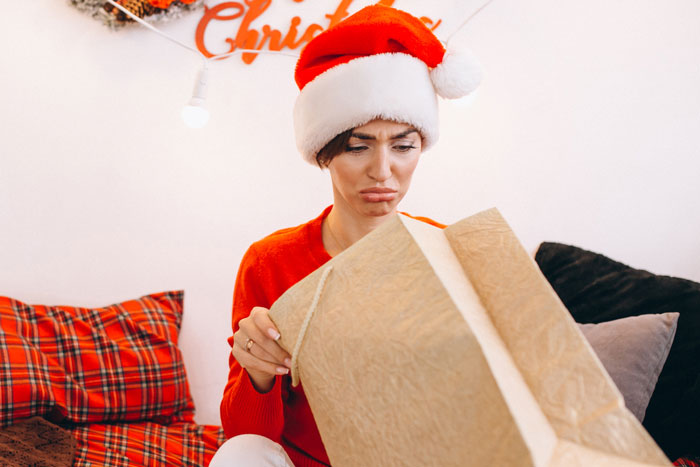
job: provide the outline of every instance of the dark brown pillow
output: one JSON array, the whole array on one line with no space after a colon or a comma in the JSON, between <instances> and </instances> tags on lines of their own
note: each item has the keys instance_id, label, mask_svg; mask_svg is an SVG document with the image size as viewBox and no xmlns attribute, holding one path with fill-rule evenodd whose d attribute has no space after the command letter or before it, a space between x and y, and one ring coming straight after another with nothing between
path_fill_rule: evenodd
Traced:
<instances>
[{"instance_id":1,"label":"dark brown pillow","mask_svg":"<svg viewBox=\"0 0 700 467\"><path fill-rule=\"evenodd\" d=\"M700 284L685 279L656 275L646 271L635 269L601 255L568 245L547 242L540 245L535 258L540 268L576 321L582 323L597 323L632 316L673 312L679 312L676 336L648 406L643 424L669 458L700 454L700 355Z\"/></svg>"}]
</instances>

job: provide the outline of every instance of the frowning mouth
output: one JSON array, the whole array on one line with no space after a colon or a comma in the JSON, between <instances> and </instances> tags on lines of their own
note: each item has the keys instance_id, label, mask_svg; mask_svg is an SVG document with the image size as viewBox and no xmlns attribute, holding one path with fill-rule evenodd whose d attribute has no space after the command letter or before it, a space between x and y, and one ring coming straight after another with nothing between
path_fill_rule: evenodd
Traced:
<instances>
[{"instance_id":1,"label":"frowning mouth","mask_svg":"<svg viewBox=\"0 0 700 467\"><path fill-rule=\"evenodd\" d=\"M374 203L383 202L389 202L395 200L398 194L397 190L389 188L383 187L372 187L360 191L360 195L362 199L366 202Z\"/></svg>"},{"instance_id":2,"label":"frowning mouth","mask_svg":"<svg viewBox=\"0 0 700 467\"><path fill-rule=\"evenodd\" d=\"M369 193L380 194L395 193L398 191L397 190L385 187L372 187L374 188L369 188L361 190L360 193L364 194Z\"/></svg>"}]
</instances>

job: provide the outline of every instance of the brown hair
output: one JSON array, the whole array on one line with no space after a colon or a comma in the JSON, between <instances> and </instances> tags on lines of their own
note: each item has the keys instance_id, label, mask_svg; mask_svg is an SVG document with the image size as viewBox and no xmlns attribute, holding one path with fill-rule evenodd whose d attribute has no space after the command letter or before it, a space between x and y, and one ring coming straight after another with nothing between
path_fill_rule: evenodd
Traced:
<instances>
[{"instance_id":1,"label":"brown hair","mask_svg":"<svg viewBox=\"0 0 700 467\"><path fill-rule=\"evenodd\" d=\"M322 148L317 154L315 158L318 165L321 169L328 167L328 166L334 157L344 152L353 133L354 129L349 129L337 135Z\"/></svg>"}]
</instances>

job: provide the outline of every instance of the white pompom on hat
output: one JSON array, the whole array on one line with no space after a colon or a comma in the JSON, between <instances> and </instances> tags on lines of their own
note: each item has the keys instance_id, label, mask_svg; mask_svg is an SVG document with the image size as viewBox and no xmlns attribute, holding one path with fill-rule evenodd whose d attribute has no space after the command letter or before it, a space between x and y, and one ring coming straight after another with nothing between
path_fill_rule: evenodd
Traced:
<instances>
[{"instance_id":1,"label":"white pompom on hat","mask_svg":"<svg viewBox=\"0 0 700 467\"><path fill-rule=\"evenodd\" d=\"M438 112L436 95L452 99L466 96L479 86L482 75L480 65L468 51L450 49L446 51L444 46L421 20L403 11L380 5L373 5L364 8L310 41L303 50L296 66L295 79L300 90L294 108L294 122L297 147L306 161L315 165L316 154L338 134L379 118L414 125L423 137L423 151L433 145L438 139Z\"/></svg>"},{"instance_id":2,"label":"white pompom on hat","mask_svg":"<svg viewBox=\"0 0 700 467\"><path fill-rule=\"evenodd\" d=\"M477 59L469 50L463 49L458 49L448 46L441 63L430 71L430 76L437 94L442 97L448 99L457 99L468 95L478 87L482 78L482 69Z\"/></svg>"}]
</instances>

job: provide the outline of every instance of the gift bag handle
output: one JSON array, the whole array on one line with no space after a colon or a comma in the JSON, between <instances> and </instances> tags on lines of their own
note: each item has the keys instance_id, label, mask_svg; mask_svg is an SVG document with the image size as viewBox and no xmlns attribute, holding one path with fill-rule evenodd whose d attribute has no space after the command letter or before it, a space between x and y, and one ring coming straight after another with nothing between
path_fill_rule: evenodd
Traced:
<instances>
[{"instance_id":1,"label":"gift bag handle","mask_svg":"<svg viewBox=\"0 0 700 467\"><path fill-rule=\"evenodd\" d=\"M315 294L300 329L292 354L291 361L292 361L291 368L292 386L295 387L299 385L298 360L299 351L313 315L316 309L327 278L333 268L332 266L328 266L322 273L321 277L317 286Z\"/></svg>"}]
</instances>

